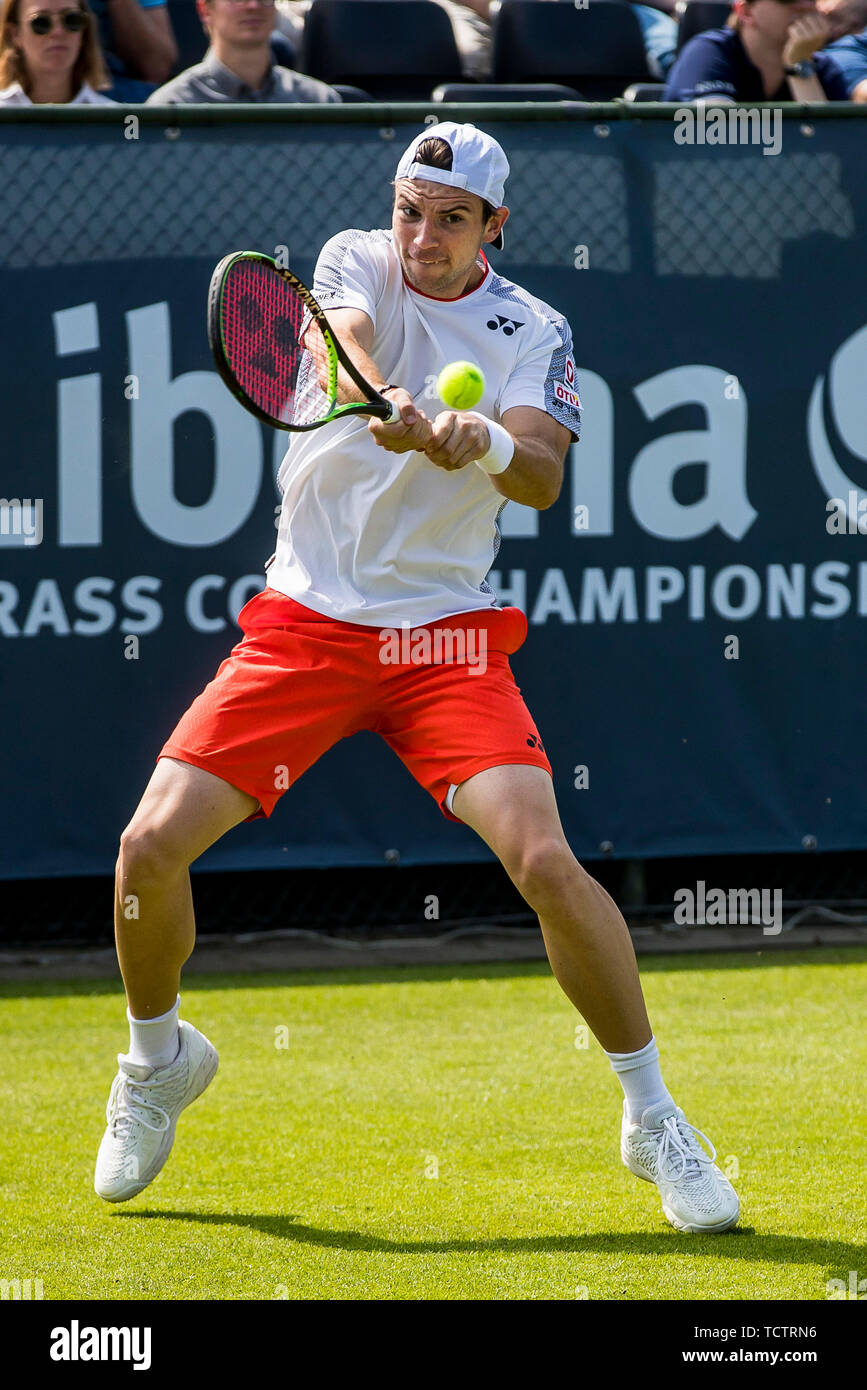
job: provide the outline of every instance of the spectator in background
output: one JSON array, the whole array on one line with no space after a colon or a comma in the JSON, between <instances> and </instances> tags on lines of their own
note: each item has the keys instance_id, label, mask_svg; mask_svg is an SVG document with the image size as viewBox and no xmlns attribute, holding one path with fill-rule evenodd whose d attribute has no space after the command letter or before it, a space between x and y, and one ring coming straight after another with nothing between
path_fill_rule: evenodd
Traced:
<instances>
[{"instance_id":1,"label":"spectator in background","mask_svg":"<svg viewBox=\"0 0 867 1390\"><path fill-rule=\"evenodd\" d=\"M117 102L143 102L156 86L170 76L179 54L166 7L166 0L89 0L98 21L103 50L114 81L110 94Z\"/></svg>"},{"instance_id":2,"label":"spectator in background","mask_svg":"<svg viewBox=\"0 0 867 1390\"><path fill-rule=\"evenodd\" d=\"M312 0L275 0L275 25L279 30L291 43L296 53L300 52L300 47L303 34L305 16Z\"/></svg>"},{"instance_id":3,"label":"spectator in background","mask_svg":"<svg viewBox=\"0 0 867 1390\"><path fill-rule=\"evenodd\" d=\"M342 99L332 88L314 79L273 63L269 38L274 24L274 0L196 0L197 10L210 38L210 46L203 60L172 79L148 97L148 104L179 104L212 102L315 103L338 102Z\"/></svg>"},{"instance_id":4,"label":"spectator in background","mask_svg":"<svg viewBox=\"0 0 867 1390\"><path fill-rule=\"evenodd\" d=\"M659 80L665 80L677 56L678 25L674 16L676 0L655 0L650 4L632 4L631 7L639 19L649 69L652 75Z\"/></svg>"},{"instance_id":5,"label":"spectator in background","mask_svg":"<svg viewBox=\"0 0 867 1390\"><path fill-rule=\"evenodd\" d=\"M837 30L825 51L841 72L846 83L849 99L855 102L867 102L867 22L867 0L817 0L817 7L832 24L837 23Z\"/></svg>"},{"instance_id":6,"label":"spectator in background","mask_svg":"<svg viewBox=\"0 0 867 1390\"><path fill-rule=\"evenodd\" d=\"M36 104L113 104L98 89L110 87L110 79L101 52L95 19L84 0L1 0L0 5L0 106L22 106Z\"/></svg>"},{"instance_id":7,"label":"spectator in background","mask_svg":"<svg viewBox=\"0 0 867 1390\"><path fill-rule=\"evenodd\" d=\"M490 0L431 0L431 3L438 3L450 17L461 62L463 76L468 80L486 80L490 74L491 48ZM312 0L275 0L275 18L277 27L292 43L296 52L300 52L305 17Z\"/></svg>"},{"instance_id":8,"label":"spectator in background","mask_svg":"<svg viewBox=\"0 0 867 1390\"><path fill-rule=\"evenodd\" d=\"M833 24L817 10L815 0L735 0L727 27L699 33L683 47L670 73L663 100L676 102L705 101L715 104L775 101L821 102L849 100L846 82L831 58L819 52L833 35Z\"/></svg>"},{"instance_id":9,"label":"spectator in background","mask_svg":"<svg viewBox=\"0 0 867 1390\"><path fill-rule=\"evenodd\" d=\"M450 18L461 65L462 75L469 81L484 81L489 77L491 65L492 33L490 18L490 0L435 0Z\"/></svg>"},{"instance_id":10,"label":"spectator in background","mask_svg":"<svg viewBox=\"0 0 867 1390\"><path fill-rule=\"evenodd\" d=\"M431 0L442 7L450 17L464 77L468 80L486 81L490 78L492 50L491 0ZM677 39L677 24L673 17L675 0L654 0L652 5L632 4L641 26L650 71L662 81L674 61ZM276 0L277 25L299 52L306 13L312 0Z\"/></svg>"},{"instance_id":11,"label":"spectator in background","mask_svg":"<svg viewBox=\"0 0 867 1390\"><path fill-rule=\"evenodd\" d=\"M491 0L436 0L450 15L465 77L474 80L484 80L490 77L492 51ZM674 14L675 0L653 0L648 4L630 4L640 23L649 70L654 77L663 81L675 60L678 30Z\"/></svg>"},{"instance_id":12,"label":"spectator in background","mask_svg":"<svg viewBox=\"0 0 867 1390\"><path fill-rule=\"evenodd\" d=\"M832 31L832 43L847 35L855 35L867 25L867 0L816 0L816 9L828 21Z\"/></svg>"},{"instance_id":13,"label":"spectator in background","mask_svg":"<svg viewBox=\"0 0 867 1390\"><path fill-rule=\"evenodd\" d=\"M450 15L464 75L470 80L485 80L490 77L492 56L491 0L436 0ZM663 81L675 60L678 29L674 14L675 0L653 0L648 4L630 4L640 23L649 71L655 77ZM292 0L278 0L278 3L290 3Z\"/></svg>"}]
</instances>

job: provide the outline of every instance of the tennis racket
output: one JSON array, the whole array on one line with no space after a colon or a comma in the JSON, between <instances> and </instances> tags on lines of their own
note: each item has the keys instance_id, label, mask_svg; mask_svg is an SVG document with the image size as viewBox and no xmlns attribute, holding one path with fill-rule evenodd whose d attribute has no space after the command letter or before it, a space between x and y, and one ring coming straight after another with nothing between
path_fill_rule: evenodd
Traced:
<instances>
[{"instance_id":1,"label":"tennis racket","mask_svg":"<svg viewBox=\"0 0 867 1390\"><path fill-rule=\"evenodd\" d=\"M271 257L257 252L243 251L224 256L213 272L208 297L208 337L216 366L226 386L248 411L270 426L291 431L307 431L350 415L366 415L389 421L399 418L399 410L366 381L338 342L313 295L291 270L279 267ZM365 395L366 401L339 404L337 400L338 362Z\"/></svg>"}]
</instances>

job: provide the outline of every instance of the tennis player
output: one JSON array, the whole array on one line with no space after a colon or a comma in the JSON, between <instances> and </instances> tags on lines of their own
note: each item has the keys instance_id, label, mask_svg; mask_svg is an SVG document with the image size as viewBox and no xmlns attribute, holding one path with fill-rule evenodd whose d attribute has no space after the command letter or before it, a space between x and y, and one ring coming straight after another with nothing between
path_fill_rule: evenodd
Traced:
<instances>
[{"instance_id":1,"label":"tennis player","mask_svg":"<svg viewBox=\"0 0 867 1390\"><path fill-rule=\"evenodd\" d=\"M472 125L444 122L419 133L398 162L391 229L345 230L326 243L317 262L313 291L362 376L400 406L400 419L388 424L355 415L294 437L278 474L283 498L276 552L266 566L267 585L238 615L243 636L171 734L119 848L115 905L117 951L127 996L130 1044L112 1086L94 1188L106 1201L125 1201L149 1185L169 1156L178 1115L207 1087L217 1068L217 1050L178 1013L180 974L196 935L188 865L238 822L270 815L280 796L335 742L362 729L378 731L449 819L470 825L493 851L538 917L553 973L604 1049L624 1090L620 1156L631 1172L658 1185L667 1220L685 1232L720 1232L737 1222L739 1200L664 1085L628 930L613 900L577 863L563 834L542 740L511 673L508 659L528 635L524 613L500 604L485 579L498 549L497 519L508 498L544 510L559 496L568 445L579 436L580 412L570 329L562 314L492 270L483 248L503 246L507 160L498 142ZM436 410L428 384L454 359L479 364L487 385L477 411ZM443 630L463 635L466 661L405 659L413 652L445 650L434 641ZM341 369L341 400L364 399ZM394 633L409 630L411 644L394 658Z\"/></svg>"}]
</instances>

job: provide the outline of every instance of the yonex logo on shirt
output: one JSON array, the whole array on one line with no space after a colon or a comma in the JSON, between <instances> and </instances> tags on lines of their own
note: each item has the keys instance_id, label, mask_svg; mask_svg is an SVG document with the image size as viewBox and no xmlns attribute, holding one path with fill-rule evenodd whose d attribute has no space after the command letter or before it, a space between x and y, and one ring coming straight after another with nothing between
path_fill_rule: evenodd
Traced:
<instances>
[{"instance_id":1,"label":"yonex logo on shirt","mask_svg":"<svg viewBox=\"0 0 867 1390\"><path fill-rule=\"evenodd\" d=\"M502 330L504 336L512 336L518 328L524 326L524 321L517 321L501 315L497 315L487 322L487 328L494 331Z\"/></svg>"}]
</instances>

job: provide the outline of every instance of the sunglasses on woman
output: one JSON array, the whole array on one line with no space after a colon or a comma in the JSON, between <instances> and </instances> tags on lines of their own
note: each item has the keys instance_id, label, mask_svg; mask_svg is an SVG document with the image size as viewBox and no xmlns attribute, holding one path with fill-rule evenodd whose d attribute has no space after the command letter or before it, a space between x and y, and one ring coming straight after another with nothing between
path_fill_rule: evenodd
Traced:
<instances>
[{"instance_id":1,"label":"sunglasses on woman","mask_svg":"<svg viewBox=\"0 0 867 1390\"><path fill-rule=\"evenodd\" d=\"M59 13L55 12L41 12L31 16L28 21L30 28L35 35L44 36L51 32L54 26L54 19L58 18L63 29L70 33L81 33L87 25L87 16L79 10L67 10Z\"/></svg>"}]
</instances>

